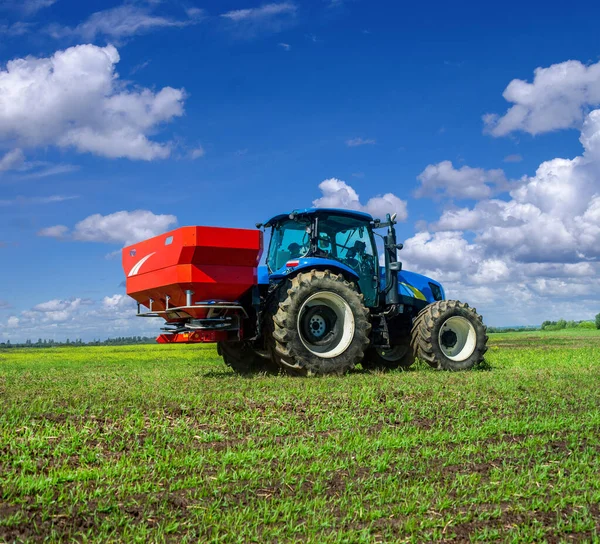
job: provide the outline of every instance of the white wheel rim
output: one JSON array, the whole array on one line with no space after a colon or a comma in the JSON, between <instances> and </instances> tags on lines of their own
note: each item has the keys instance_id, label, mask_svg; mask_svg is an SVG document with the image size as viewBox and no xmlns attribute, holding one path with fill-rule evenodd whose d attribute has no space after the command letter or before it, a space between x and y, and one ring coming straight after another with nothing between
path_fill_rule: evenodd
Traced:
<instances>
[{"instance_id":1,"label":"white wheel rim","mask_svg":"<svg viewBox=\"0 0 600 544\"><path fill-rule=\"evenodd\" d=\"M409 348L406 346L397 345L390 348L376 348L377 354L383 359L390 362L394 362L400 359L405 356Z\"/></svg>"},{"instance_id":2,"label":"white wheel rim","mask_svg":"<svg viewBox=\"0 0 600 544\"><path fill-rule=\"evenodd\" d=\"M442 352L445 356L451 360L459 362L466 360L472 355L476 347L476 332L474 327L470 321L464 317L460 316L454 316L446 320L441 327L438 335L439 345Z\"/></svg>"},{"instance_id":3,"label":"white wheel rim","mask_svg":"<svg viewBox=\"0 0 600 544\"><path fill-rule=\"evenodd\" d=\"M338 356L345 352L351 344L354 337L355 327L355 319L349 304L339 295L330 291L323 291L312 295L303 303L298 316L297 330L302 343L309 352L322 358L333 358ZM342 333L337 343L332 346L319 346L307 341L301 327L303 315L307 311L316 306L323 306L329 309L335 313L337 324L341 327ZM323 323L323 318L317 315L311 318L310 323L314 326L313 330L318 331L322 331Z\"/></svg>"}]
</instances>

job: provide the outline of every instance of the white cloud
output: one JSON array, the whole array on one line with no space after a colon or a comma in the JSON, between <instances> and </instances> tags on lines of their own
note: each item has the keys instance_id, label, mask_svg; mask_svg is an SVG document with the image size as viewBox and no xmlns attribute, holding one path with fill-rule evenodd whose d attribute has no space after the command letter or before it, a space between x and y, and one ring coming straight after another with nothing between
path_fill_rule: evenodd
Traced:
<instances>
[{"instance_id":1,"label":"white cloud","mask_svg":"<svg viewBox=\"0 0 600 544\"><path fill-rule=\"evenodd\" d=\"M19 11L26 16L30 16L34 15L41 10L49 7L56 3L59 0L4 0L0 6L0 9L7 9L15 11Z\"/></svg>"},{"instance_id":2,"label":"white cloud","mask_svg":"<svg viewBox=\"0 0 600 544\"><path fill-rule=\"evenodd\" d=\"M222 14L221 17L226 21L243 37L249 38L265 32L279 32L294 22L297 14L298 8L294 2L285 2L264 4L261 7L232 10Z\"/></svg>"},{"instance_id":3,"label":"white cloud","mask_svg":"<svg viewBox=\"0 0 600 544\"><path fill-rule=\"evenodd\" d=\"M127 310L132 307L132 299L126 295L120 294L115 294L115 295L103 297L102 306L105 310L113 310L118 311Z\"/></svg>"},{"instance_id":4,"label":"white cloud","mask_svg":"<svg viewBox=\"0 0 600 544\"><path fill-rule=\"evenodd\" d=\"M454 198L482 199L490 197L494 192L503 191L509 187L509 183L501 169L487 170L465 166L455 169L451 161L446 160L436 164L428 165L418 177L420 185L415 192L416 198L444 196Z\"/></svg>"},{"instance_id":5,"label":"white cloud","mask_svg":"<svg viewBox=\"0 0 600 544\"><path fill-rule=\"evenodd\" d=\"M20 21L10 24L0 24L0 35L11 37L19 37L24 35L28 33L33 29L34 25L31 23Z\"/></svg>"},{"instance_id":6,"label":"white cloud","mask_svg":"<svg viewBox=\"0 0 600 544\"><path fill-rule=\"evenodd\" d=\"M19 175L19 180L38 179L56 175L70 173L79 170L79 166L70 164L52 164L47 162L40 161L36 162L27 162L19 169L28 172Z\"/></svg>"},{"instance_id":7,"label":"white cloud","mask_svg":"<svg viewBox=\"0 0 600 544\"><path fill-rule=\"evenodd\" d=\"M376 144L376 140L372 139L365 139L358 137L356 138L350 139L346 141L346 145L349 147L356 147L366 145L374 145Z\"/></svg>"},{"instance_id":8,"label":"white cloud","mask_svg":"<svg viewBox=\"0 0 600 544\"><path fill-rule=\"evenodd\" d=\"M51 237L61 239L69 238L74 240L107 243L117 243L126 246L162 233L174 227L178 219L172 215L156 215L146 210L137 210L132 212L122 211L104 216L99 214L94 214L76 224L72 230L62 224L46 228L38 232L39 236Z\"/></svg>"},{"instance_id":9,"label":"white cloud","mask_svg":"<svg viewBox=\"0 0 600 544\"><path fill-rule=\"evenodd\" d=\"M533 135L566 128L580 128L589 107L600 105L600 62L587 66L578 61L569 60L549 67L535 69L533 83L517 79L510 82L503 94L504 99L513 104L504 115L486 114L483 119L486 131L495 136L503 136L515 131L523 131Z\"/></svg>"},{"instance_id":10,"label":"white cloud","mask_svg":"<svg viewBox=\"0 0 600 544\"><path fill-rule=\"evenodd\" d=\"M88 41L93 41L100 36L105 36L113 40L119 40L136 35L147 33L160 28L184 27L201 22L203 11L197 8L188 9L186 13L187 18L179 19L153 14L154 10L159 6L160 2L151 2L146 4L127 3L110 9L95 12L84 22L73 28L56 26L50 27L50 33L57 38L72 36Z\"/></svg>"},{"instance_id":11,"label":"white cloud","mask_svg":"<svg viewBox=\"0 0 600 544\"><path fill-rule=\"evenodd\" d=\"M369 199L365 205L361 204L359 197L355 190L344 181L334 178L330 178L320 183L319 188L324 195L322 197L313 201L314 207L329 208L342 208L363 211L369 213L375 218L379 218L384 219L387 213L397 213L397 217L398 221L405 221L408 216L406 201L402 200L392 193L389 193Z\"/></svg>"},{"instance_id":12,"label":"white cloud","mask_svg":"<svg viewBox=\"0 0 600 544\"><path fill-rule=\"evenodd\" d=\"M7 323L7 328L12 329L18 327L19 323L19 318L15 316L12 316L8 318Z\"/></svg>"},{"instance_id":13,"label":"white cloud","mask_svg":"<svg viewBox=\"0 0 600 544\"><path fill-rule=\"evenodd\" d=\"M67 301L56 299L54 299L37 305L32 308L33 312L34 311L51 313L52 312L62 311L70 307L74 306L78 306L82 299L77 299L74 301Z\"/></svg>"},{"instance_id":14,"label":"white cloud","mask_svg":"<svg viewBox=\"0 0 600 544\"><path fill-rule=\"evenodd\" d=\"M136 302L125 294L116 294L111 296L106 296L97 301L78 297L67 299L55 299L40 303L29 309L10 316L4 320L0 319L0 339L9 339L14 342L21 342L27 339L48 338L60 340L80 338L87 340L128 335L146 335L153 336L158 335L162 320L136 319Z\"/></svg>"},{"instance_id":15,"label":"white cloud","mask_svg":"<svg viewBox=\"0 0 600 544\"><path fill-rule=\"evenodd\" d=\"M504 158L504 162L511 163L515 163L522 162L523 158L520 154L510 154Z\"/></svg>"},{"instance_id":16,"label":"white cloud","mask_svg":"<svg viewBox=\"0 0 600 544\"><path fill-rule=\"evenodd\" d=\"M510 200L484 200L471 207L446 210L437 222L429 227L437 231L473 231L476 235L474 241L485 249L485 254L492 256L505 256L522 263L575 263L600 258L600 161L595 154L595 145L600 145L600 141L591 136L581 140L587 146L583 155L572 160L555 159L542 163L534 176L521 180L521 185L510 192ZM586 128L589 135L593 132L592 124L600 134L600 110L591 113L586 122Z\"/></svg>"},{"instance_id":17,"label":"white cloud","mask_svg":"<svg viewBox=\"0 0 600 544\"><path fill-rule=\"evenodd\" d=\"M227 12L221 15L221 17L237 22L252 20L262 20L286 14L295 14L297 10L297 6L291 2L283 2L281 3L270 3L257 8L240 9Z\"/></svg>"},{"instance_id":18,"label":"white cloud","mask_svg":"<svg viewBox=\"0 0 600 544\"><path fill-rule=\"evenodd\" d=\"M404 265L404 269L419 272L442 282L448 298L463 300L478 308L489 325L525 325L540 324L543 320L563 318L577 320L590 318L597 313L597 302L600 292L600 266L597 262L575 263L525 263L514 260L510 254L488 257L486 244L469 242L461 232L421 232L406 240L400 258Z\"/></svg>"},{"instance_id":19,"label":"white cloud","mask_svg":"<svg viewBox=\"0 0 600 544\"><path fill-rule=\"evenodd\" d=\"M184 90L166 87L156 92L142 88L130 89L118 79L115 69L120 57L115 47L109 46L102 48L91 45L80 45L56 53L48 58L20 58L8 62L5 70L0 70L0 140L16 141L21 148L29 148L52 145L64 148L73 148L82 153L88 152L107 157L149 160L169 157L171 150L169 144L150 140L149 136L157 132L160 126L183 114Z\"/></svg>"},{"instance_id":20,"label":"white cloud","mask_svg":"<svg viewBox=\"0 0 600 544\"><path fill-rule=\"evenodd\" d=\"M27 0L22 3L23 9L24 10L29 13L36 13L40 10L51 6L59 0Z\"/></svg>"},{"instance_id":21,"label":"white cloud","mask_svg":"<svg viewBox=\"0 0 600 544\"><path fill-rule=\"evenodd\" d=\"M404 242L404 248L401 254L402 259L417 269L443 273L452 272L459 272L463 270L474 270L482 259L483 253L480 247L469 243L463 237L461 232L449 231L432 233L421 231Z\"/></svg>"},{"instance_id":22,"label":"white cloud","mask_svg":"<svg viewBox=\"0 0 600 544\"><path fill-rule=\"evenodd\" d=\"M188 155L191 160L195 160L204 156L205 152L204 148L200 145L199 146L191 150L190 151Z\"/></svg>"},{"instance_id":23,"label":"white cloud","mask_svg":"<svg viewBox=\"0 0 600 544\"><path fill-rule=\"evenodd\" d=\"M427 274L443 282L450 297L459 298L482 306L483 313L491 316L491 324L535 324L547 319L585 319L597 314L600 297L600 110L594 110L587 115L582 125L580 138L584 153L572 159L555 158L542 163L533 176L523 177L506 198L483 198L472 206L446 209L438 220L427 226L429 231L420 232L406 240L401 256L407 268Z\"/></svg>"},{"instance_id":24,"label":"white cloud","mask_svg":"<svg viewBox=\"0 0 600 544\"><path fill-rule=\"evenodd\" d=\"M53 195L45 197L29 197L19 196L13 199L4 200L0 200L0 206L29 205L58 203L79 198L79 196L74 195L70 196L60 195Z\"/></svg>"},{"instance_id":25,"label":"white cloud","mask_svg":"<svg viewBox=\"0 0 600 544\"><path fill-rule=\"evenodd\" d=\"M23 164L25 158L23 153L21 149L15 149L8 152L2 157L0 157L0 173L17 168Z\"/></svg>"},{"instance_id":26,"label":"white cloud","mask_svg":"<svg viewBox=\"0 0 600 544\"><path fill-rule=\"evenodd\" d=\"M57 225L41 229L38 233L38 236L46 237L50 237L58 239L62 239L67 238L69 231L69 227L62 225Z\"/></svg>"},{"instance_id":27,"label":"white cloud","mask_svg":"<svg viewBox=\"0 0 600 544\"><path fill-rule=\"evenodd\" d=\"M291 45L287 43L286 43L281 42L277 45L286 51L290 51L291 47Z\"/></svg>"}]
</instances>

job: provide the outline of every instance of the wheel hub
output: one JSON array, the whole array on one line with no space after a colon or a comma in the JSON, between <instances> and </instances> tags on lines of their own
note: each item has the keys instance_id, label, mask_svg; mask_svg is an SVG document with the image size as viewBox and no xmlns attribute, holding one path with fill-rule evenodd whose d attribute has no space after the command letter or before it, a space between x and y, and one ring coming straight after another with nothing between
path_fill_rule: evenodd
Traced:
<instances>
[{"instance_id":1,"label":"wheel hub","mask_svg":"<svg viewBox=\"0 0 600 544\"><path fill-rule=\"evenodd\" d=\"M324 318L320 315L313 315L310 319L310 327L312 335L317 338L321 338L325 334L326 328L326 323Z\"/></svg>"},{"instance_id":2,"label":"wheel hub","mask_svg":"<svg viewBox=\"0 0 600 544\"><path fill-rule=\"evenodd\" d=\"M458 338L456 334L453 330L448 329L443 332L441 337L442 343L445 347L450 348L454 347L456 345Z\"/></svg>"}]
</instances>

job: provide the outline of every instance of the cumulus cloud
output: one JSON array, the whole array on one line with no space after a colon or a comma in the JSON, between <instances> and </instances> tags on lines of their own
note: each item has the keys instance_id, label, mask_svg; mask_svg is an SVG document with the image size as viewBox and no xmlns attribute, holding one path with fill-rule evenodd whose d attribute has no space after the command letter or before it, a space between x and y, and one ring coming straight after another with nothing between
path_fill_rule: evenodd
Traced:
<instances>
[{"instance_id":1,"label":"cumulus cloud","mask_svg":"<svg viewBox=\"0 0 600 544\"><path fill-rule=\"evenodd\" d=\"M17 144L21 149L53 145L62 148L73 148L82 153L88 152L106 157L150 160L169 157L171 151L170 144L157 142L149 139L162 125L183 114L184 90L166 87L156 92L142 88L129 88L119 80L114 68L121 57L114 46L98 47L91 45L80 45L56 53L48 58L27 57L8 61L5 70L0 70L0 138Z\"/></svg>"},{"instance_id":2,"label":"cumulus cloud","mask_svg":"<svg viewBox=\"0 0 600 544\"><path fill-rule=\"evenodd\" d=\"M573 263L600 258L600 155L598 151L600 140L594 137L595 132L600 134L600 109L589 113L584 126L584 133L588 136L581 138L584 148L584 155L571 160L555 159L541 163L534 176L522 179L522 184L510 192L510 200L485 200L472 207L446 210L438 221L431 225L432 230L470 230L476 234L475 241L485 246L487 254L507 255L519 262L546 262Z\"/></svg>"},{"instance_id":3,"label":"cumulus cloud","mask_svg":"<svg viewBox=\"0 0 600 544\"><path fill-rule=\"evenodd\" d=\"M9 317L6 323L6 328L9 329L14 329L18 327L20 321L18 317L14 316L10 316L12 317Z\"/></svg>"},{"instance_id":4,"label":"cumulus cloud","mask_svg":"<svg viewBox=\"0 0 600 544\"><path fill-rule=\"evenodd\" d=\"M536 323L546 318L582 319L597 314L597 301L600 297L600 110L594 110L587 115L581 130L582 155L571 159L556 158L542 163L533 176L523 178L509 193L508 198L484 198L472 206L446 209L438 220L429 225L427 230L407 239L401 255L407 267L433 276L444 282L451 296L475 302L494 315L498 324Z\"/></svg>"},{"instance_id":5,"label":"cumulus cloud","mask_svg":"<svg viewBox=\"0 0 600 544\"><path fill-rule=\"evenodd\" d=\"M597 313L597 302L600 291L600 265L596 262L574 263L524 263L516 260L509 254L493 256L483 243L469 242L463 232L421 232L404 241L404 249L399 253L405 269L419 272L443 282L448 297L465 301L479 309L489 325L527 325L538 324L545 319L583 319L590 318Z\"/></svg>"},{"instance_id":6,"label":"cumulus cloud","mask_svg":"<svg viewBox=\"0 0 600 544\"><path fill-rule=\"evenodd\" d=\"M590 107L600 106L600 62L587 66L578 61L571 60L547 67L535 69L533 83L517 79L511 81L502 95L509 102L513 104L504 115L486 114L483 118L485 130L494 136L504 136L515 131L523 131L534 135L565 128L580 128Z\"/></svg>"},{"instance_id":7,"label":"cumulus cloud","mask_svg":"<svg viewBox=\"0 0 600 544\"><path fill-rule=\"evenodd\" d=\"M160 28L184 27L200 22L203 15L202 9L194 8L187 10L185 19L175 19L166 16L158 15L154 12L161 2L150 2L145 4L133 3L128 3L109 9L95 12L85 21L73 28L69 27L54 26L50 27L50 33L57 38L73 36L88 41L93 41L100 36L105 36L113 40L119 40L136 35L147 33Z\"/></svg>"},{"instance_id":8,"label":"cumulus cloud","mask_svg":"<svg viewBox=\"0 0 600 544\"><path fill-rule=\"evenodd\" d=\"M92 302L85 299L78 298L70 300L63 300L55 299L36 305L30 310L21 313L20 322L22 323L24 319L34 320L40 323L61 323L69 320L72 316L83 305L91 305Z\"/></svg>"},{"instance_id":9,"label":"cumulus cloud","mask_svg":"<svg viewBox=\"0 0 600 544\"><path fill-rule=\"evenodd\" d=\"M174 227L178 219L172 215L158 215L146 210L137 210L132 212L122 211L107 215L94 214L79 222L71 229L63 225L57 225L45 228L38 232L38 236L50 237L61 239L71 239L81 241L122 244L126 246L148 238L156 236Z\"/></svg>"},{"instance_id":10,"label":"cumulus cloud","mask_svg":"<svg viewBox=\"0 0 600 544\"><path fill-rule=\"evenodd\" d=\"M346 145L349 147L357 147L365 145L374 145L376 144L376 140L372 139L365 139L358 137L356 138L350 139L346 141Z\"/></svg>"},{"instance_id":11,"label":"cumulus cloud","mask_svg":"<svg viewBox=\"0 0 600 544\"><path fill-rule=\"evenodd\" d=\"M479 199L490 197L493 193L505 190L509 187L509 183L501 169L487 170L466 166L456 169L450 161L446 160L436 164L428 165L418 177L420 185L415 192L415 197L419 198L426 197L436 197L443 196L452 198Z\"/></svg>"},{"instance_id":12,"label":"cumulus cloud","mask_svg":"<svg viewBox=\"0 0 600 544\"><path fill-rule=\"evenodd\" d=\"M384 218L387 213L397 213L397 217L398 221L404 221L408 218L407 206L407 202L390 193L374 197L368 200L366 204L361 204L359 196L353 188L344 181L334 178L330 178L320 183L319 188L324 196L313 201L313 206L324 208L343 208L367 212L375 218Z\"/></svg>"}]
</instances>

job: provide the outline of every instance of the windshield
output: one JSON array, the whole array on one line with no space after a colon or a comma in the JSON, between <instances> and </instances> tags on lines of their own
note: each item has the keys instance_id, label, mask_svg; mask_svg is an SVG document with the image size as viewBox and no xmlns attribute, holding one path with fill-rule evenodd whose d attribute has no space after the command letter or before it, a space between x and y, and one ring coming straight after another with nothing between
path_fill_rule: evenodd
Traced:
<instances>
[{"instance_id":1,"label":"windshield","mask_svg":"<svg viewBox=\"0 0 600 544\"><path fill-rule=\"evenodd\" d=\"M296 259L304 256L308 253L310 246L310 223L306 220L286 220L279 223L273 227L267 260L267 266L272 271L276 271L283 267L291 259Z\"/></svg>"},{"instance_id":2,"label":"windshield","mask_svg":"<svg viewBox=\"0 0 600 544\"><path fill-rule=\"evenodd\" d=\"M367 223L360 222L355 219L341 216L330 216L319 220L318 227L318 245L321 255L330 257L345 263L359 273L366 268L371 271L373 264L374 252L370 230Z\"/></svg>"}]
</instances>

